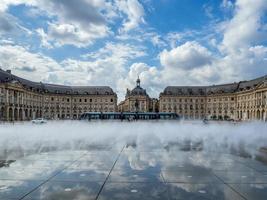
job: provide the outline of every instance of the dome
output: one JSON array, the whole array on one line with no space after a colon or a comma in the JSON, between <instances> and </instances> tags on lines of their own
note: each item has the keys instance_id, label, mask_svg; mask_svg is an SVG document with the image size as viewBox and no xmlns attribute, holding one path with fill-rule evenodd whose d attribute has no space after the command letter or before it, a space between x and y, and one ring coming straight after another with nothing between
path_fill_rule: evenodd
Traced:
<instances>
[{"instance_id":1,"label":"dome","mask_svg":"<svg viewBox=\"0 0 267 200\"><path fill-rule=\"evenodd\" d=\"M132 90L130 91L130 95L133 95L131 96L136 95L147 95L146 90L145 91L142 87L138 86L136 87Z\"/></svg>"},{"instance_id":2,"label":"dome","mask_svg":"<svg viewBox=\"0 0 267 200\"><path fill-rule=\"evenodd\" d=\"M136 87L132 90L127 90L126 97L131 96L148 96L145 89L143 89L140 85L140 81L139 76L136 82L137 83Z\"/></svg>"}]
</instances>

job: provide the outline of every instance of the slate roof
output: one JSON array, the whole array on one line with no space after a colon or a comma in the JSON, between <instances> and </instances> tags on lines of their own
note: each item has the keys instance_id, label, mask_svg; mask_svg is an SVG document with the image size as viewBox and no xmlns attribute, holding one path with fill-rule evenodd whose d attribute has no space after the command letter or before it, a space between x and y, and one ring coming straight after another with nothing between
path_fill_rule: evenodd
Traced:
<instances>
[{"instance_id":1,"label":"slate roof","mask_svg":"<svg viewBox=\"0 0 267 200\"><path fill-rule=\"evenodd\" d=\"M60 94L67 94L86 95L112 95L116 94L110 87L106 86L70 86L62 85L50 84L39 82L35 82L24 79L7 72L1 69L0 70L0 83L4 83L13 81L17 81L21 83L25 88L30 89L34 91L47 93Z\"/></svg>"},{"instance_id":2,"label":"slate roof","mask_svg":"<svg viewBox=\"0 0 267 200\"><path fill-rule=\"evenodd\" d=\"M216 94L221 93L233 93L237 91L238 89L238 87L239 83L232 83L228 84L217 85L207 86L206 89L206 94L211 94L218 93Z\"/></svg>"},{"instance_id":3,"label":"slate roof","mask_svg":"<svg viewBox=\"0 0 267 200\"><path fill-rule=\"evenodd\" d=\"M265 81L267 81L267 75L265 76L264 76L248 81L241 81L239 85L239 90L242 91L240 90L245 90L254 88Z\"/></svg>"},{"instance_id":4,"label":"slate roof","mask_svg":"<svg viewBox=\"0 0 267 200\"><path fill-rule=\"evenodd\" d=\"M188 96L195 95L202 96L214 94L232 93L241 91L255 88L256 87L260 84L267 80L267 76L263 76L263 77L258 78L248 81L243 81L236 83L224 84L220 85L204 86L170 86L166 87L162 93L159 95L181 95Z\"/></svg>"}]
</instances>

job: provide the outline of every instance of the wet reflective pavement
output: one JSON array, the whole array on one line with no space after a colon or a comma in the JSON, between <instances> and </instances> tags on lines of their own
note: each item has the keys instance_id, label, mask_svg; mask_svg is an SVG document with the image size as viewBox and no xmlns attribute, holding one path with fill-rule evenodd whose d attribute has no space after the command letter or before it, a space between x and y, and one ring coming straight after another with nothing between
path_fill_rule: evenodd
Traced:
<instances>
[{"instance_id":1,"label":"wet reflective pavement","mask_svg":"<svg viewBox=\"0 0 267 200\"><path fill-rule=\"evenodd\" d=\"M134 146L122 146L118 148L71 151L51 151L47 153L39 153L26 156L18 159L2 160L2 164L0 170L0 199L3 200L74 200L93 200L97 199L102 200L123 200L127 199L132 200L136 199L148 200L152 199L185 200L266 200L267 194L267 166L261 162L248 158L244 158L229 154L201 151L184 151L177 149L156 148L146 149L138 148Z\"/></svg>"}]
</instances>

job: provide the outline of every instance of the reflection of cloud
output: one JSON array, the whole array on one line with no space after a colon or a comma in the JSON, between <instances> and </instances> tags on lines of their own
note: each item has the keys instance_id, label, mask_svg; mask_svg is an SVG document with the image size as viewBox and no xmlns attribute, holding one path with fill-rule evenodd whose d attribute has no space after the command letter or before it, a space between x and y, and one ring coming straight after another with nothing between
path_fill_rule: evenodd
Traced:
<instances>
[{"instance_id":1,"label":"reflection of cloud","mask_svg":"<svg viewBox=\"0 0 267 200\"><path fill-rule=\"evenodd\" d=\"M11 180L9 181L5 181L3 186L0 185L0 191L8 191L16 188L22 185L26 182L30 180L46 180L52 176L56 172L64 167L69 164L66 160L72 161L76 153L76 157L81 155L82 152L75 151L68 154L66 151L64 155L60 152L39 154L35 154L30 156L19 159L9 165L9 167L0 168L0 175L1 179L5 180ZM60 161L60 157L65 160ZM48 160L41 160L46 159Z\"/></svg>"},{"instance_id":2,"label":"reflection of cloud","mask_svg":"<svg viewBox=\"0 0 267 200\"><path fill-rule=\"evenodd\" d=\"M210 184L190 184L174 183L167 183L172 186L183 190L189 193L192 193L197 192L202 189L206 187L204 186L208 186Z\"/></svg>"},{"instance_id":3,"label":"reflection of cloud","mask_svg":"<svg viewBox=\"0 0 267 200\"><path fill-rule=\"evenodd\" d=\"M86 200L95 198L96 194L96 192L91 188L85 185L81 185L81 183L73 183L70 185L66 185L59 183L54 183L51 185L52 184L47 184L42 187L41 188L39 191L40 192L39 197L40 195L40 199L53 199L57 198L69 200L77 199L78 200Z\"/></svg>"},{"instance_id":4,"label":"reflection of cloud","mask_svg":"<svg viewBox=\"0 0 267 200\"><path fill-rule=\"evenodd\" d=\"M142 170L146 169L150 167L154 167L158 164L160 153L159 154L155 153L149 153L149 154L136 151L125 151L124 155L126 155L130 165L132 169L137 170Z\"/></svg>"},{"instance_id":5,"label":"reflection of cloud","mask_svg":"<svg viewBox=\"0 0 267 200\"><path fill-rule=\"evenodd\" d=\"M248 185L252 188L261 189L266 189L266 185L262 184L250 184Z\"/></svg>"}]
</instances>

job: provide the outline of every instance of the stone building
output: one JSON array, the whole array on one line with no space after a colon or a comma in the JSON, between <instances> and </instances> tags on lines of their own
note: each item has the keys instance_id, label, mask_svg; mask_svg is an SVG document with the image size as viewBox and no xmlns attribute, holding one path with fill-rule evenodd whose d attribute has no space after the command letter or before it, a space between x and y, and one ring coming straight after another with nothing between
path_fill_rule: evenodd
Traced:
<instances>
[{"instance_id":1,"label":"stone building","mask_svg":"<svg viewBox=\"0 0 267 200\"><path fill-rule=\"evenodd\" d=\"M262 77L252 80L220 85L204 86L167 86L162 93L160 93L159 100L154 98L150 98L145 89L141 88L140 79L137 79L135 88L126 92L125 100L120 103L117 110L117 96L109 86L69 86L49 84L30 81L14 75L9 70L5 71L0 69L0 121L13 121L28 120L40 117L51 119L77 119L83 112L114 112L118 110L120 112L174 112L186 119L201 119L205 118L222 119L247 120L267 120L267 76Z\"/></svg>"},{"instance_id":2,"label":"stone building","mask_svg":"<svg viewBox=\"0 0 267 200\"><path fill-rule=\"evenodd\" d=\"M159 98L159 112L174 112L187 119L201 119L205 118L224 119L247 120L265 120L266 122L267 117L266 113L267 109L267 75L253 80L221 85L203 86L169 86L164 89Z\"/></svg>"},{"instance_id":3,"label":"stone building","mask_svg":"<svg viewBox=\"0 0 267 200\"><path fill-rule=\"evenodd\" d=\"M119 112L156 112L158 109L158 100L156 99L151 99L147 93L145 89L142 88L140 82L141 82L139 78L138 78L136 82L136 86L135 88L131 90L127 89L126 93L125 100L119 103L118 108Z\"/></svg>"},{"instance_id":4,"label":"stone building","mask_svg":"<svg viewBox=\"0 0 267 200\"><path fill-rule=\"evenodd\" d=\"M0 120L8 121L19 120L28 120L40 117L51 119L76 119L84 112L115 112L117 109L117 96L110 87L104 86L69 86L49 84L38 82L33 82L14 75L9 70L5 71L0 69Z\"/></svg>"}]
</instances>

